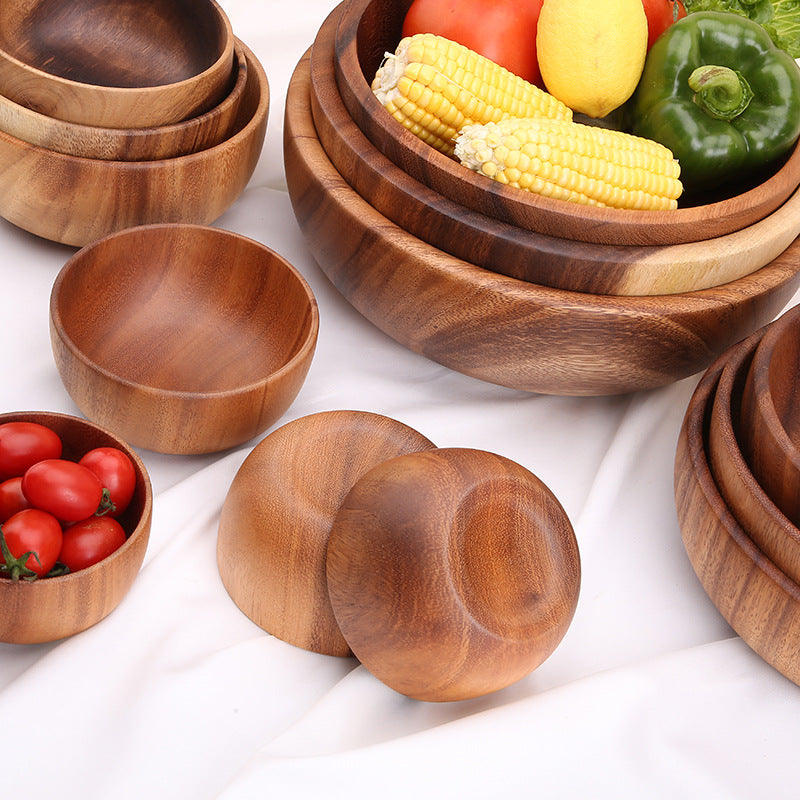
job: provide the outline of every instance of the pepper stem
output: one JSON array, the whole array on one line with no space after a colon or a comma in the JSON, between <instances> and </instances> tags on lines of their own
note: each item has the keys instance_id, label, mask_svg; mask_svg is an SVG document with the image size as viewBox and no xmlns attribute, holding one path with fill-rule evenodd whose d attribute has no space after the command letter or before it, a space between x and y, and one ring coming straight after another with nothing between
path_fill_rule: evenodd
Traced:
<instances>
[{"instance_id":1,"label":"pepper stem","mask_svg":"<svg viewBox=\"0 0 800 800\"><path fill-rule=\"evenodd\" d=\"M748 106L754 95L747 81L739 72L724 66L705 65L695 69L689 77L688 82L691 89L695 92L694 102L710 116L717 119L730 120L740 115Z\"/></svg>"}]
</instances>

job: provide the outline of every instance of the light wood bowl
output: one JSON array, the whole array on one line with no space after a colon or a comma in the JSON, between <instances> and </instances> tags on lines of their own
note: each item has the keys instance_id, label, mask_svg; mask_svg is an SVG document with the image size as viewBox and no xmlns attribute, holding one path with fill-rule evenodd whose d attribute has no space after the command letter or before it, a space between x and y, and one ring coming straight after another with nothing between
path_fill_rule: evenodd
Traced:
<instances>
[{"instance_id":1,"label":"light wood bowl","mask_svg":"<svg viewBox=\"0 0 800 800\"><path fill-rule=\"evenodd\" d=\"M700 371L727 347L768 322L784 307L800 284L800 245L795 243L766 267L723 286L678 295L647 297L607 297L548 288L493 273L433 248L390 222L353 191L332 166L317 137L311 116L307 57L300 60L287 92L284 131L284 155L287 183L294 212L313 256L340 293L367 319L404 346L450 368L482 380L532 392L575 395L614 394L661 386Z\"/></svg>"},{"instance_id":2,"label":"light wood bowl","mask_svg":"<svg viewBox=\"0 0 800 800\"><path fill-rule=\"evenodd\" d=\"M118 0L112 3L87 0L56 4L47 0L5 0L0 6L0 88L8 98L43 114L79 124L118 128L149 127L168 124L202 113L217 104L225 93L234 60L234 37L230 21L216 0L190 0L180 3L163 0Z\"/></svg>"},{"instance_id":3,"label":"light wood bowl","mask_svg":"<svg viewBox=\"0 0 800 800\"><path fill-rule=\"evenodd\" d=\"M82 125L48 116L21 105L0 94L0 129L11 136L42 148L82 158L127 161L155 160L180 156L206 149L222 142L232 133L244 92L247 76L247 60L237 39L235 62L225 96L218 104L201 114L172 124L148 128L114 128Z\"/></svg>"},{"instance_id":4,"label":"light wood bowl","mask_svg":"<svg viewBox=\"0 0 800 800\"><path fill-rule=\"evenodd\" d=\"M720 493L709 468L707 429L716 386L729 354L725 353L704 374L690 402L680 431L675 458L675 495L677 515L686 552L702 586L715 606L740 637L763 659L796 684L800 684L800 586L785 575L754 543L738 523Z\"/></svg>"},{"instance_id":5,"label":"light wood bowl","mask_svg":"<svg viewBox=\"0 0 800 800\"><path fill-rule=\"evenodd\" d=\"M148 474L139 456L128 444L113 433L79 417L44 411L0 413L0 424L15 420L35 422L49 427L59 434L64 444L63 458L76 460L93 448L104 446L116 447L126 453L133 463L136 474L136 486L130 506L118 519L127 533L127 541L107 558L88 568L61 576L27 581L0 577L0 641L21 644L41 643L65 638L93 626L116 608L130 589L143 563L149 538L152 515L152 490Z\"/></svg>"},{"instance_id":6,"label":"light wood bowl","mask_svg":"<svg viewBox=\"0 0 800 800\"><path fill-rule=\"evenodd\" d=\"M772 214L742 230L708 240L672 245L638 246L585 243L523 230L454 202L409 176L375 147L352 120L339 95L334 73L334 42L341 5L323 23L312 47L310 61L310 93L312 114L319 139L334 167L356 192L388 219L423 241L481 267L530 282L567 290L615 295L656 295L692 291L726 283L755 271L778 256L800 233L800 189Z\"/></svg>"},{"instance_id":7,"label":"light wood bowl","mask_svg":"<svg viewBox=\"0 0 800 800\"><path fill-rule=\"evenodd\" d=\"M393 419L364 411L338 410L313 414L293 421L272 432L255 447L239 469L228 491L220 518L217 545L217 559L221 579L233 601L257 625L285 642L317 653L343 657L352 653L336 622L328 595L325 556L331 525L341 503L355 482L377 464L401 454L435 447L419 432Z\"/></svg>"},{"instance_id":8,"label":"light wood bowl","mask_svg":"<svg viewBox=\"0 0 800 800\"><path fill-rule=\"evenodd\" d=\"M215 452L247 442L277 421L290 406L302 386L314 355L319 325L318 305L304 277L285 259L259 242L221 229L189 225L154 225L127 229L86 246L67 261L54 282L50 303L50 324L53 353L63 384L83 414L138 446L159 452L179 454Z\"/></svg>"},{"instance_id":9,"label":"light wood bowl","mask_svg":"<svg viewBox=\"0 0 800 800\"><path fill-rule=\"evenodd\" d=\"M208 224L216 220L244 190L260 157L266 131L269 107L269 86L263 67L249 48L241 44L249 68L245 87L233 134L218 145L199 152L163 160L132 162L78 158L31 145L0 131L0 162L5 166L0 172L0 217L38 236L72 246L80 247L113 232L133 226L160 223L185 223Z\"/></svg>"},{"instance_id":10,"label":"light wood bowl","mask_svg":"<svg viewBox=\"0 0 800 800\"><path fill-rule=\"evenodd\" d=\"M664 245L715 238L749 226L776 210L800 184L800 148L796 148L783 166L759 177L757 185L746 187L737 196L671 211L637 211L590 207L543 197L501 185L471 171L425 144L391 117L374 96L369 85L386 52L393 52L399 40L402 21L411 0L344 0L336 38L336 79L343 101L351 116L376 148L408 174L456 203L515 226L551 236L612 245Z\"/></svg>"},{"instance_id":11,"label":"light wood bowl","mask_svg":"<svg viewBox=\"0 0 800 800\"><path fill-rule=\"evenodd\" d=\"M512 684L535 669L552 653L567 631L577 605L580 583L580 557L572 526L558 500L534 474L507 458L480 450L449 448L402 455L379 464L359 479L342 502L331 527L326 560L328 586L335 617L355 656L379 679L402 694L424 701L454 701L484 695Z\"/></svg>"}]
</instances>

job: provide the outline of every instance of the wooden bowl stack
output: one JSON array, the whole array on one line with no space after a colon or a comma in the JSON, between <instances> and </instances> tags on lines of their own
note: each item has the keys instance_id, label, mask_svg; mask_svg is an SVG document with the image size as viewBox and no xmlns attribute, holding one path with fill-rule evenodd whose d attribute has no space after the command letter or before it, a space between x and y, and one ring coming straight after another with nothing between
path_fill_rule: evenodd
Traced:
<instances>
[{"instance_id":1,"label":"wooden bowl stack","mask_svg":"<svg viewBox=\"0 0 800 800\"><path fill-rule=\"evenodd\" d=\"M526 391L573 395L612 394L657 387L705 369L723 350L774 318L800 284L800 246L793 243L800 230L800 150L795 150L783 165L735 197L665 212L594 208L541 197L492 182L426 145L392 118L371 92L370 83L386 51L394 51L409 0L345 0L330 14L292 77L286 104L284 152L287 180L295 214L316 260L342 294L375 325L407 347L453 369L487 381Z\"/></svg>"}]
</instances>

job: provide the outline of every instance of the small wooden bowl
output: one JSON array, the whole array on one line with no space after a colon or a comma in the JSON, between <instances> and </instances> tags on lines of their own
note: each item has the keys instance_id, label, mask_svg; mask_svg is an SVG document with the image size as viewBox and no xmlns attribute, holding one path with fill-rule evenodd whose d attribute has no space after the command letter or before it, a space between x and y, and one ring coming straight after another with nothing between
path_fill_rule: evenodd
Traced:
<instances>
[{"instance_id":1,"label":"small wooden bowl","mask_svg":"<svg viewBox=\"0 0 800 800\"><path fill-rule=\"evenodd\" d=\"M64 445L63 458L76 460L95 447L113 446L126 453L133 463L136 474L136 486L131 503L119 520L127 534L127 541L107 558L88 568L62 576L28 581L0 577L0 642L27 644L58 640L87 629L103 619L117 607L131 587L143 563L150 534L153 496L149 476L139 456L127 443L111 432L81 418L53 412L35 411L0 414L0 424L16 420L34 422L47 426L59 434Z\"/></svg>"},{"instance_id":2,"label":"small wooden bowl","mask_svg":"<svg viewBox=\"0 0 800 800\"><path fill-rule=\"evenodd\" d=\"M552 653L567 631L577 605L580 583L580 557L572 526L557 499L535 475L507 458L480 450L450 448L402 455L379 464L359 479L342 502L331 528L326 560L328 587L336 620L355 655L377 678L404 695L427 701L454 701L483 695L510 685L534 670Z\"/></svg>"},{"instance_id":3,"label":"small wooden bowl","mask_svg":"<svg viewBox=\"0 0 800 800\"><path fill-rule=\"evenodd\" d=\"M329 162L315 132L310 107L307 58L300 61L288 88L284 128L284 158L287 183L295 214L311 252L334 285L359 312L402 345L450 368L485 381L531 392L574 395L614 394L661 386L705 369L715 356L774 317L800 286L800 243L793 244L765 268L723 286L684 294L648 297L608 297L552 289L492 273L433 248L390 222L351 189Z\"/></svg>"},{"instance_id":4,"label":"small wooden bowl","mask_svg":"<svg viewBox=\"0 0 800 800\"><path fill-rule=\"evenodd\" d=\"M110 2L81 0L59 5L47 0L5 0L0 6L0 83L2 93L14 101L49 116L84 125L118 128L150 127L169 124L201 113L217 104L225 94L234 59L234 37L230 21L216 0L192 0L180 3L157 0Z\"/></svg>"},{"instance_id":5,"label":"small wooden bowl","mask_svg":"<svg viewBox=\"0 0 800 800\"><path fill-rule=\"evenodd\" d=\"M182 223L209 224L218 218L244 190L260 157L266 131L269 106L269 86L264 69L251 50L241 43L247 62L246 85L232 135L216 146L180 157L153 161L107 161L70 156L32 145L0 131L0 162L5 166L0 172L0 217L38 236L65 244L80 247L115 231L134 226L158 223Z\"/></svg>"},{"instance_id":6,"label":"small wooden bowl","mask_svg":"<svg viewBox=\"0 0 800 800\"><path fill-rule=\"evenodd\" d=\"M321 26L310 54L310 92L312 113L318 137L335 169L370 205L400 227L437 248L489 270L534 283L572 291L617 295L654 295L687 292L723 284L755 271L777 257L800 233L800 190L771 215L737 232L702 241L672 245L644 246L592 244L526 231L470 209L443 196L413 178L386 157L366 137L346 111L338 91L334 73L334 40L341 7L337 7Z\"/></svg>"},{"instance_id":7,"label":"small wooden bowl","mask_svg":"<svg viewBox=\"0 0 800 800\"><path fill-rule=\"evenodd\" d=\"M66 389L85 416L111 429L135 445L160 452L178 454L215 452L241 444L266 430L288 409L302 386L314 355L319 325L317 302L302 275L280 255L254 240L221 229L189 225L155 225L128 229L88 245L68 260L55 280L50 301L51 340L56 364Z\"/></svg>"},{"instance_id":8,"label":"small wooden bowl","mask_svg":"<svg viewBox=\"0 0 800 800\"><path fill-rule=\"evenodd\" d=\"M686 551L693 568L710 599L739 636L763 659L796 684L800 684L800 586L788 578L754 543L737 522L720 493L709 468L707 430L716 386L729 354L725 352L704 374L690 402L680 431L675 458L675 495L677 514Z\"/></svg>"},{"instance_id":9,"label":"small wooden bowl","mask_svg":"<svg viewBox=\"0 0 800 800\"><path fill-rule=\"evenodd\" d=\"M757 186L743 188L742 193L734 197L671 211L637 211L590 207L543 197L501 185L471 171L427 145L408 131L388 114L371 91L370 83L386 52L393 52L400 38L402 22L411 0L348 0L343 4L336 40L336 79L343 101L351 116L376 148L415 179L453 201L473 210L515 226L551 236L612 245L664 245L715 238L749 226L776 210L800 185L800 147L796 148L783 166L762 176Z\"/></svg>"},{"instance_id":10,"label":"small wooden bowl","mask_svg":"<svg viewBox=\"0 0 800 800\"><path fill-rule=\"evenodd\" d=\"M113 128L81 125L45 115L18 104L0 94L0 129L11 136L42 148L82 158L127 161L155 160L180 156L206 149L222 142L232 133L244 92L247 76L247 60L237 39L235 63L226 94L219 104L199 115L168 125L149 128Z\"/></svg>"},{"instance_id":11,"label":"small wooden bowl","mask_svg":"<svg viewBox=\"0 0 800 800\"><path fill-rule=\"evenodd\" d=\"M221 578L231 598L248 617L271 634L291 644L317 653L343 657L352 654L336 622L328 595L325 561L329 532L338 507L355 482L377 464L401 454L435 447L422 434L395 420L368 412L343 410L317 413L289 422L263 439L244 461L230 487L221 513L217 545L217 559Z\"/></svg>"}]
</instances>

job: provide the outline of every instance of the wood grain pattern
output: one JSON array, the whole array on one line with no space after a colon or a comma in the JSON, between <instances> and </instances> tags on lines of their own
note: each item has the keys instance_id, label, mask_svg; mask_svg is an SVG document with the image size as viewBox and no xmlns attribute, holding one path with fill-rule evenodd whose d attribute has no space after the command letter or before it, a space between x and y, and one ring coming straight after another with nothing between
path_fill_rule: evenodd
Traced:
<instances>
[{"instance_id":1,"label":"wood grain pattern","mask_svg":"<svg viewBox=\"0 0 800 800\"><path fill-rule=\"evenodd\" d=\"M735 197L669 212L635 211L582 206L513 190L462 168L458 163L426 145L396 122L381 106L370 90L369 83L387 51L393 52L399 39L402 20L411 0L348 0L343 8L336 38L336 79L344 105L358 126L380 151L409 175L453 201L506 223L547 235L603 244L660 245L716 238L748 226L772 212L792 194L800 182L800 148L796 148L784 167L773 174L761 176L759 184Z\"/></svg>"},{"instance_id":2,"label":"wood grain pattern","mask_svg":"<svg viewBox=\"0 0 800 800\"><path fill-rule=\"evenodd\" d=\"M139 226L105 238L80 250L64 265L53 286L50 307L51 340L56 364L67 392L87 417L114 430L133 444L164 453L208 453L242 444L267 429L285 413L301 388L314 355L319 327L319 314L315 298L303 276L283 258L259 242L219 228L187 225Z\"/></svg>"},{"instance_id":3,"label":"wood grain pattern","mask_svg":"<svg viewBox=\"0 0 800 800\"><path fill-rule=\"evenodd\" d=\"M218 566L223 583L234 602L255 623L277 637L293 645L326 655L347 656L352 654L336 622L329 599L324 560L334 514L354 483L374 466L398 455L435 447L425 436L399 421L373 413L351 410L334 410L310 415L293 421L272 432L247 455L228 492L220 519L217 544Z\"/></svg>"},{"instance_id":4,"label":"wood grain pattern","mask_svg":"<svg viewBox=\"0 0 800 800\"><path fill-rule=\"evenodd\" d=\"M27 644L54 641L85 630L103 619L117 607L131 587L140 569L148 545L152 516L152 490L148 474L138 454L116 435L81 418L53 412L8 412L0 415L0 424L14 420L25 420L48 426L59 434L64 444L63 457L76 460L93 447L110 446L123 450L133 462L136 473L136 487L130 506L119 519L128 536L126 543L106 559L91 567L59 577L16 582L0 576L0 642Z\"/></svg>"},{"instance_id":5,"label":"wood grain pattern","mask_svg":"<svg viewBox=\"0 0 800 800\"><path fill-rule=\"evenodd\" d=\"M768 322L785 306L800 283L800 245L794 244L768 266L725 286L684 294L654 297L606 297L542 287L496 274L449 255L408 234L371 207L352 190L332 166L318 140L310 114L308 54L298 64L288 90L284 126L284 158L288 189L295 213L312 255L345 298L371 322L404 346L450 368L483 380L531 392L590 395L621 393L664 385L704 369L727 347Z\"/></svg>"},{"instance_id":6,"label":"wood grain pattern","mask_svg":"<svg viewBox=\"0 0 800 800\"><path fill-rule=\"evenodd\" d=\"M331 527L326 563L330 599L338 624L357 658L378 678L399 692L416 699L432 701L460 700L487 694L519 680L540 665L560 643L574 615L580 587L580 558L572 526L557 499L535 475L507 458L480 450L446 448L400 456L382 463L360 477L341 504Z\"/></svg>"}]
</instances>

